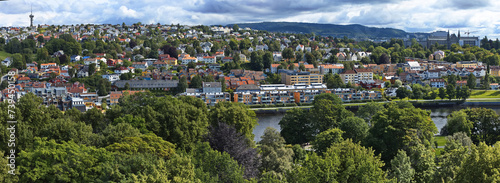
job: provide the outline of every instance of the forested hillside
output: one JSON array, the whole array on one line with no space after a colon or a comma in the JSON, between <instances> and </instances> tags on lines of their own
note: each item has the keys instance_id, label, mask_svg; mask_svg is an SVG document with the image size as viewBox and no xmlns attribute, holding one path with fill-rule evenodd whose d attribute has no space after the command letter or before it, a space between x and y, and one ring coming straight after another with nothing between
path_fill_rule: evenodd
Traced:
<instances>
[{"instance_id":1,"label":"forested hillside","mask_svg":"<svg viewBox=\"0 0 500 183\"><path fill-rule=\"evenodd\" d=\"M326 36L341 37L345 36L350 37L381 38L405 38L409 33L399 29L389 28L383 28L369 27L357 24L345 25L327 24L309 23L287 22L264 22L260 23L244 23L236 24L240 27L243 28L247 27L252 29L269 31L270 32L304 33L308 34L310 33L314 33L317 35ZM417 33L416 35L426 35L425 33ZM227 25L231 27L233 25ZM413 33L409 35L415 35Z\"/></svg>"}]
</instances>

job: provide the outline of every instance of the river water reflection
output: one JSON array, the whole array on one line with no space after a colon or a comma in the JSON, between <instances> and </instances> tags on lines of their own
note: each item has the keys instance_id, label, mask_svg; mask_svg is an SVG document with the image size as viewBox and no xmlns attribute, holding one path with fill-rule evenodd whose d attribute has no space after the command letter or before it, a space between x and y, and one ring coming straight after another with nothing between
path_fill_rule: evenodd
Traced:
<instances>
[{"instance_id":1,"label":"river water reflection","mask_svg":"<svg viewBox=\"0 0 500 183\"><path fill-rule=\"evenodd\" d=\"M255 136L254 140L256 142L260 141L260 137L263 135L264 131L267 127L272 127L280 131L279 121L283 118L284 114L278 113L276 114L257 114L258 121L259 125L254 129L253 133ZM447 120L447 116L454 111L458 111L467 107L461 106L448 106L450 107L432 108L422 108L431 111L431 118L435 124L439 131L440 131L442 127L446 124ZM471 107L481 107L493 109L498 114L500 114L500 106L468 106Z\"/></svg>"}]
</instances>

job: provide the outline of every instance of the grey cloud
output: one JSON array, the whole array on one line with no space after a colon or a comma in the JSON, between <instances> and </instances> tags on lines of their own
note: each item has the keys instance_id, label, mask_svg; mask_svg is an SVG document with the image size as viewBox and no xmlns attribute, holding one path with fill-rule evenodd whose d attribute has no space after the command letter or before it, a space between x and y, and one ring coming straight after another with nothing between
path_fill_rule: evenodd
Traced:
<instances>
[{"instance_id":1,"label":"grey cloud","mask_svg":"<svg viewBox=\"0 0 500 183\"><path fill-rule=\"evenodd\" d=\"M285 0L263 1L241 0L207 0L199 6L187 9L191 11L202 13L220 13L224 14L228 13L245 14L258 16L267 15L279 15L280 17L289 16L306 12L316 11L319 12L326 12L339 10L343 5L372 4L377 4L395 2L395 0L352 0L354 1L336 0L331 1L323 0L310 0L306 1L300 0Z\"/></svg>"},{"instance_id":2,"label":"grey cloud","mask_svg":"<svg viewBox=\"0 0 500 183\"><path fill-rule=\"evenodd\" d=\"M489 0L443 0L445 1L440 1L436 2L436 7L443 8L449 8L465 10L468 9L475 9L480 8L487 7L491 5L491 1Z\"/></svg>"}]
</instances>

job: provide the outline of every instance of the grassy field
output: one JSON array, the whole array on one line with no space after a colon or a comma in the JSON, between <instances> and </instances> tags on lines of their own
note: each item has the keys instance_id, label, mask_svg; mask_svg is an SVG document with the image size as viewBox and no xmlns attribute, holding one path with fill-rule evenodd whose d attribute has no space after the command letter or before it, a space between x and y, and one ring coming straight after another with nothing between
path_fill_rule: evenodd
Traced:
<instances>
[{"instance_id":1,"label":"grassy field","mask_svg":"<svg viewBox=\"0 0 500 183\"><path fill-rule=\"evenodd\" d=\"M500 90L473 90L470 97L471 99L478 98L500 98Z\"/></svg>"},{"instance_id":2,"label":"grassy field","mask_svg":"<svg viewBox=\"0 0 500 183\"><path fill-rule=\"evenodd\" d=\"M438 146L444 146L446 143L446 137L444 136L435 136L434 139L438 144ZM444 152L444 148L435 148L435 155L438 156L442 154ZM432 143L432 146L434 146L434 143Z\"/></svg>"},{"instance_id":3,"label":"grassy field","mask_svg":"<svg viewBox=\"0 0 500 183\"><path fill-rule=\"evenodd\" d=\"M2 61L6 58L11 56L13 54L8 53L4 51L0 51L0 61Z\"/></svg>"},{"instance_id":4,"label":"grassy field","mask_svg":"<svg viewBox=\"0 0 500 183\"><path fill-rule=\"evenodd\" d=\"M446 137L444 136L435 136L435 139L433 140L437 141L439 147L440 146L444 146L446 143Z\"/></svg>"}]
</instances>

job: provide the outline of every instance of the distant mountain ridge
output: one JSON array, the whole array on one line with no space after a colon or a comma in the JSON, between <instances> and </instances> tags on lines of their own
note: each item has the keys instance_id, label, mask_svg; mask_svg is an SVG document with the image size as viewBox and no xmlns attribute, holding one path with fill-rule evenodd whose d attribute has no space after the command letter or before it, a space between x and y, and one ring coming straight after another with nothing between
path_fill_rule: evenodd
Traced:
<instances>
[{"instance_id":1,"label":"distant mountain ridge","mask_svg":"<svg viewBox=\"0 0 500 183\"><path fill-rule=\"evenodd\" d=\"M317 35L325 36L342 37L346 36L350 38L405 38L408 36L412 37L419 36L423 36L427 37L428 33L409 33L405 31L399 29L391 28L383 28L369 27L357 24L345 25L328 24L310 23L288 22L263 22L259 23L236 23L241 28L250 27L248 28L259 30L265 30L271 32L298 33L314 33ZM226 25L231 27L235 24L230 24Z\"/></svg>"}]
</instances>

